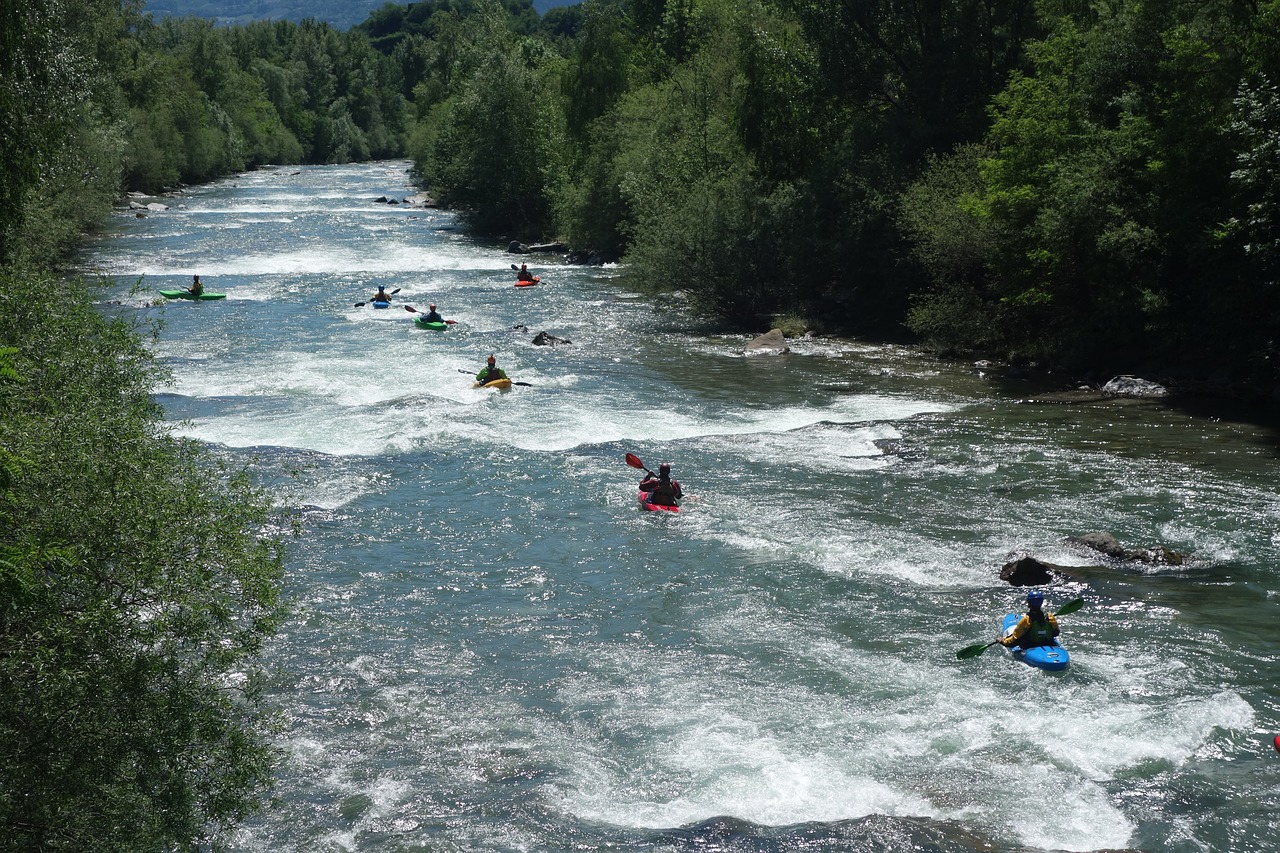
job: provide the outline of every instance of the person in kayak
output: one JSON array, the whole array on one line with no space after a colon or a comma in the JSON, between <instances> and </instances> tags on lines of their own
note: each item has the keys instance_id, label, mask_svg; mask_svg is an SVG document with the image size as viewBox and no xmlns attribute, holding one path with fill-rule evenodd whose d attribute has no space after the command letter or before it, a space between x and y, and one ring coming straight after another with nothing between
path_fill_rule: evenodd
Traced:
<instances>
[{"instance_id":1,"label":"person in kayak","mask_svg":"<svg viewBox=\"0 0 1280 853\"><path fill-rule=\"evenodd\" d=\"M517 279L520 281L532 281L534 277L528 270L526 264L522 263L517 275Z\"/></svg>"},{"instance_id":2,"label":"person in kayak","mask_svg":"<svg viewBox=\"0 0 1280 853\"><path fill-rule=\"evenodd\" d=\"M491 353L487 358L485 367L476 375L475 380L477 384L482 385L494 381L508 378L504 371L496 365L496 357Z\"/></svg>"},{"instance_id":3,"label":"person in kayak","mask_svg":"<svg viewBox=\"0 0 1280 853\"><path fill-rule=\"evenodd\" d=\"M197 297L203 294L203 285L200 279L199 275L193 275L193 281L191 286L185 290L189 293Z\"/></svg>"},{"instance_id":4,"label":"person in kayak","mask_svg":"<svg viewBox=\"0 0 1280 853\"><path fill-rule=\"evenodd\" d=\"M380 302L391 303L391 296L385 292L385 288L382 284L378 285L377 291L370 301L375 302Z\"/></svg>"},{"instance_id":5,"label":"person in kayak","mask_svg":"<svg viewBox=\"0 0 1280 853\"><path fill-rule=\"evenodd\" d=\"M445 322L443 317L436 310L437 306L434 304L429 304L429 312L422 317L423 322L434 322L441 323Z\"/></svg>"},{"instance_id":6,"label":"person in kayak","mask_svg":"<svg viewBox=\"0 0 1280 853\"><path fill-rule=\"evenodd\" d=\"M644 492L649 492L649 502L663 506L678 506L678 500L684 496L679 482L671 478L670 472L671 466L667 461L660 464L658 477L647 476L640 484L639 489Z\"/></svg>"},{"instance_id":7,"label":"person in kayak","mask_svg":"<svg viewBox=\"0 0 1280 853\"><path fill-rule=\"evenodd\" d=\"M1060 633L1055 616L1043 611L1042 607L1044 599L1043 593L1037 590L1031 590L1026 597L1028 611L1019 621L1008 635L1000 639L1000 643L1006 647L1017 646L1024 648L1053 645L1055 639Z\"/></svg>"}]
</instances>

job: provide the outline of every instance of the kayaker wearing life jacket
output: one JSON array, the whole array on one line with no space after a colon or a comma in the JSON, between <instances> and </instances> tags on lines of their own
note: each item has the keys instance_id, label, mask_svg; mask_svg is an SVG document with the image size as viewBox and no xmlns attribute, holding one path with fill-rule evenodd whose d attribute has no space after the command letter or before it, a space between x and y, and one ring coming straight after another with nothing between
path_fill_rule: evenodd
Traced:
<instances>
[{"instance_id":1,"label":"kayaker wearing life jacket","mask_svg":"<svg viewBox=\"0 0 1280 853\"><path fill-rule=\"evenodd\" d=\"M682 489L678 481L672 480L670 474L670 463L664 462L659 467L659 478L647 477L640 483L639 490L650 493L649 502L664 506L678 506L677 501L683 497Z\"/></svg>"},{"instance_id":2,"label":"kayaker wearing life jacket","mask_svg":"<svg viewBox=\"0 0 1280 853\"><path fill-rule=\"evenodd\" d=\"M532 281L534 277L527 269L527 265L522 263L517 275L517 280L522 281Z\"/></svg>"},{"instance_id":3,"label":"kayaker wearing life jacket","mask_svg":"<svg viewBox=\"0 0 1280 853\"><path fill-rule=\"evenodd\" d=\"M423 322L444 322L443 318L436 310L437 306L434 304L429 304L429 311L423 318Z\"/></svg>"},{"instance_id":4,"label":"kayaker wearing life jacket","mask_svg":"<svg viewBox=\"0 0 1280 853\"><path fill-rule=\"evenodd\" d=\"M503 370L496 366L496 357L491 353L487 358L485 367L476 375L475 380L477 384L482 385L494 381L508 378Z\"/></svg>"},{"instance_id":5,"label":"kayaker wearing life jacket","mask_svg":"<svg viewBox=\"0 0 1280 853\"><path fill-rule=\"evenodd\" d=\"M1019 621L1008 635L999 641L1006 647L1017 646L1025 649L1034 647L1052 645L1055 639L1060 633L1055 616L1042 610L1044 594L1037 590L1031 590L1026 597L1028 611Z\"/></svg>"},{"instance_id":6,"label":"kayaker wearing life jacket","mask_svg":"<svg viewBox=\"0 0 1280 853\"><path fill-rule=\"evenodd\" d=\"M391 299L390 295L385 292L385 285L378 285L377 291L370 301L375 302L381 302L390 303Z\"/></svg>"},{"instance_id":7,"label":"kayaker wearing life jacket","mask_svg":"<svg viewBox=\"0 0 1280 853\"><path fill-rule=\"evenodd\" d=\"M203 285L198 275L193 275L193 284L186 290L194 296L199 296L203 294Z\"/></svg>"}]
</instances>

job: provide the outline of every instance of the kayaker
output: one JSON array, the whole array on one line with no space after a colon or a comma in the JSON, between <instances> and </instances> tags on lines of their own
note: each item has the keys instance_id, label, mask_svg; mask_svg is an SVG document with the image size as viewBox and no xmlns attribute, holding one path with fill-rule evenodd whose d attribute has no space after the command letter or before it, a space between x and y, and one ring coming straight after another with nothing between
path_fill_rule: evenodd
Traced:
<instances>
[{"instance_id":1,"label":"kayaker","mask_svg":"<svg viewBox=\"0 0 1280 853\"><path fill-rule=\"evenodd\" d=\"M378 302L390 303L391 299L390 295L386 293L384 285L378 285L377 291L373 298L369 301Z\"/></svg>"},{"instance_id":2,"label":"kayaker","mask_svg":"<svg viewBox=\"0 0 1280 853\"><path fill-rule=\"evenodd\" d=\"M517 279L520 281L532 281L534 277L528 270L526 264L522 263L518 272Z\"/></svg>"},{"instance_id":3,"label":"kayaker","mask_svg":"<svg viewBox=\"0 0 1280 853\"><path fill-rule=\"evenodd\" d=\"M200 279L199 275L193 275L193 283L186 291L195 296L199 296L203 294L203 285Z\"/></svg>"},{"instance_id":4,"label":"kayaker","mask_svg":"<svg viewBox=\"0 0 1280 853\"><path fill-rule=\"evenodd\" d=\"M1060 632L1054 615L1043 611L1042 607L1044 599L1044 594L1036 589L1027 593L1026 600L1029 612L1022 616L1009 635L1000 639L1000 643L1006 647L1017 646L1025 649L1034 647L1052 645Z\"/></svg>"},{"instance_id":5,"label":"kayaker","mask_svg":"<svg viewBox=\"0 0 1280 853\"><path fill-rule=\"evenodd\" d=\"M475 380L477 384L482 385L494 381L508 378L504 371L496 365L496 357L491 353L487 358L485 367L476 375Z\"/></svg>"},{"instance_id":6,"label":"kayaker","mask_svg":"<svg viewBox=\"0 0 1280 853\"><path fill-rule=\"evenodd\" d=\"M436 310L437 306L434 304L429 304L429 312L423 316L423 322L432 322L441 323L445 322L442 316Z\"/></svg>"},{"instance_id":7,"label":"kayaker","mask_svg":"<svg viewBox=\"0 0 1280 853\"><path fill-rule=\"evenodd\" d=\"M649 501L652 503L664 506L678 506L678 500L683 497L682 487L678 481L671 479L670 471L671 467L669 462L660 463L658 477L647 476L640 484L639 490L650 493Z\"/></svg>"}]
</instances>

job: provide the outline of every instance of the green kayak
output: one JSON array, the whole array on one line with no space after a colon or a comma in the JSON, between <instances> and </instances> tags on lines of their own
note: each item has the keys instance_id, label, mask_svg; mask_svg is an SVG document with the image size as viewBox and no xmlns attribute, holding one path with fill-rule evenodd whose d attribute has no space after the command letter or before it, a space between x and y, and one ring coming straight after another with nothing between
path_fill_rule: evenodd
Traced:
<instances>
[{"instance_id":1,"label":"green kayak","mask_svg":"<svg viewBox=\"0 0 1280 853\"><path fill-rule=\"evenodd\" d=\"M214 300L225 299L226 293L219 293L205 292L197 296L184 289L176 290L159 290L160 295L168 299Z\"/></svg>"},{"instance_id":2,"label":"green kayak","mask_svg":"<svg viewBox=\"0 0 1280 853\"><path fill-rule=\"evenodd\" d=\"M447 323L442 321L426 321L421 317L416 317L415 320L417 327L431 330L442 331L446 330L448 327Z\"/></svg>"}]
</instances>

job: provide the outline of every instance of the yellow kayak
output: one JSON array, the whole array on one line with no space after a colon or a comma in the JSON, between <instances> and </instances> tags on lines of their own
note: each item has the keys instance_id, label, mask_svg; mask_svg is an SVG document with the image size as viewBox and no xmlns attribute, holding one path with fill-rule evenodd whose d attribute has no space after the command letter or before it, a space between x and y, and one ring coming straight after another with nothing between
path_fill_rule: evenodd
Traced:
<instances>
[{"instance_id":1,"label":"yellow kayak","mask_svg":"<svg viewBox=\"0 0 1280 853\"><path fill-rule=\"evenodd\" d=\"M512 385L512 380L504 378L502 379L494 380L483 384L479 383L473 383L473 388L494 388L504 390L510 389Z\"/></svg>"}]
</instances>

